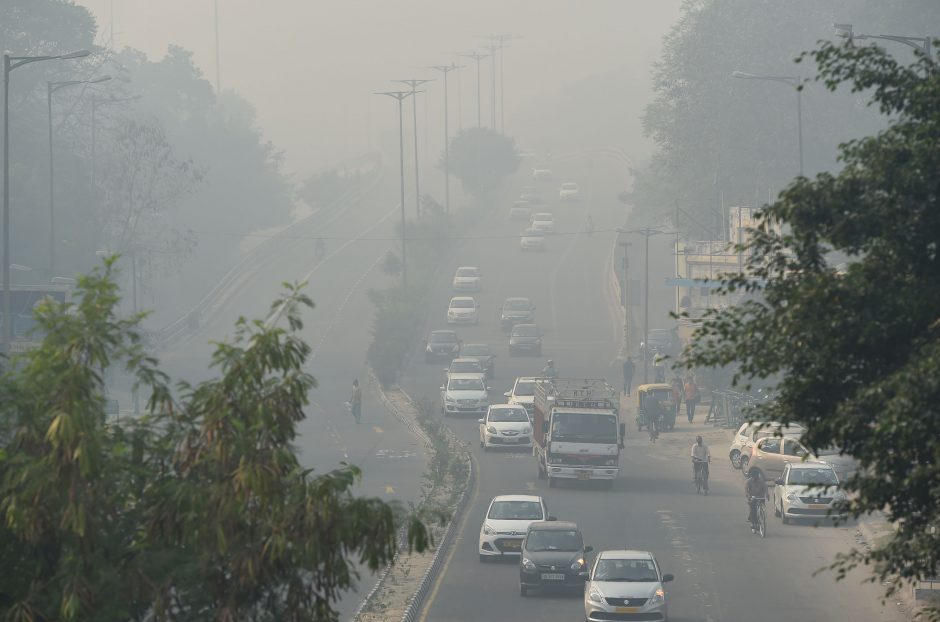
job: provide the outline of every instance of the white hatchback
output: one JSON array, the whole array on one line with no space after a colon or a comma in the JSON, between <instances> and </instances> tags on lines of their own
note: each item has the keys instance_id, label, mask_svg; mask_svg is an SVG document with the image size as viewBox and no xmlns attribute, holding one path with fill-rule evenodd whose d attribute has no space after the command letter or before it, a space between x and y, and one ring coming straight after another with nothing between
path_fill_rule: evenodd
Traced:
<instances>
[{"instance_id":1,"label":"white hatchback","mask_svg":"<svg viewBox=\"0 0 940 622\"><path fill-rule=\"evenodd\" d=\"M530 227L523 232L520 238L520 246L522 250L540 250L544 249L545 243L545 235L543 231L535 228Z\"/></svg>"},{"instance_id":2,"label":"white hatchback","mask_svg":"<svg viewBox=\"0 0 940 622\"><path fill-rule=\"evenodd\" d=\"M530 419L525 408L519 405L501 404L490 406L484 418L479 420L480 446L486 451L495 447L518 447L531 448L532 444Z\"/></svg>"},{"instance_id":3,"label":"white hatchback","mask_svg":"<svg viewBox=\"0 0 940 622\"><path fill-rule=\"evenodd\" d=\"M532 228L545 232L554 232L555 228L553 214L548 212L541 212L533 215L532 217L531 224Z\"/></svg>"},{"instance_id":4,"label":"white hatchback","mask_svg":"<svg viewBox=\"0 0 940 622\"><path fill-rule=\"evenodd\" d=\"M625 550L609 550L598 554L592 567L584 591L584 617L589 622L605 620L652 620L665 622L667 618L667 594L663 586L675 578L670 574L663 574L653 554L647 551Z\"/></svg>"},{"instance_id":5,"label":"white hatchback","mask_svg":"<svg viewBox=\"0 0 940 622\"><path fill-rule=\"evenodd\" d=\"M568 201L574 201L578 199L579 195L579 189L577 184L573 182L566 182L561 184L559 191L559 200L563 202Z\"/></svg>"},{"instance_id":6,"label":"white hatchback","mask_svg":"<svg viewBox=\"0 0 940 622\"><path fill-rule=\"evenodd\" d=\"M542 497L533 495L499 495L491 501L480 531L478 549L480 562L486 562L489 558L507 555L520 556L523 542L528 528L533 522L554 519L548 515L546 503Z\"/></svg>"},{"instance_id":7,"label":"white hatchback","mask_svg":"<svg viewBox=\"0 0 940 622\"><path fill-rule=\"evenodd\" d=\"M479 308L473 297L453 297L450 301L447 312L447 324L479 324Z\"/></svg>"},{"instance_id":8,"label":"white hatchback","mask_svg":"<svg viewBox=\"0 0 940 622\"><path fill-rule=\"evenodd\" d=\"M478 268L470 266L458 267L453 279L452 286L454 291L472 291L476 292L481 290L481 277Z\"/></svg>"}]
</instances>

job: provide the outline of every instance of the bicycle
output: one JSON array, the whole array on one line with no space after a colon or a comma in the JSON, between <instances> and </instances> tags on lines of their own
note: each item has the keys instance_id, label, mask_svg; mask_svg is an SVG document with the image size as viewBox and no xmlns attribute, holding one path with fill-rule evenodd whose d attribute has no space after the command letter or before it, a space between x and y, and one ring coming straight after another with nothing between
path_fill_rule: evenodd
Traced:
<instances>
[{"instance_id":1,"label":"bicycle","mask_svg":"<svg viewBox=\"0 0 940 622\"><path fill-rule=\"evenodd\" d=\"M697 494L701 494L704 488L704 494L708 496L708 473L707 475L708 464L706 461L693 459L696 490Z\"/></svg>"},{"instance_id":2,"label":"bicycle","mask_svg":"<svg viewBox=\"0 0 940 622\"><path fill-rule=\"evenodd\" d=\"M756 533L762 538L766 538L766 517L765 506L766 498L750 498L750 502L756 504L756 506L754 510L755 520L751 522L752 533Z\"/></svg>"},{"instance_id":3,"label":"bicycle","mask_svg":"<svg viewBox=\"0 0 940 622\"><path fill-rule=\"evenodd\" d=\"M649 436L651 443L655 443L659 435L659 428L661 424L661 419L658 417L650 417L647 425L648 429Z\"/></svg>"}]
</instances>

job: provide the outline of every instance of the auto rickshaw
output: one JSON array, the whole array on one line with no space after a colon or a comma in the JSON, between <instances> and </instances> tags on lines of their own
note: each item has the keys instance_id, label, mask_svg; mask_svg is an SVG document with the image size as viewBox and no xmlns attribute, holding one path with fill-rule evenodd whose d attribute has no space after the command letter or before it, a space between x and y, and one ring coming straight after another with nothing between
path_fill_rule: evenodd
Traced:
<instances>
[{"instance_id":1,"label":"auto rickshaw","mask_svg":"<svg viewBox=\"0 0 940 622\"><path fill-rule=\"evenodd\" d=\"M638 431L649 425L647 410L653 401L659 401L662 415L661 431L674 429L676 418L676 405L671 385L664 383L640 385L636 391L638 401L635 420Z\"/></svg>"}]
</instances>

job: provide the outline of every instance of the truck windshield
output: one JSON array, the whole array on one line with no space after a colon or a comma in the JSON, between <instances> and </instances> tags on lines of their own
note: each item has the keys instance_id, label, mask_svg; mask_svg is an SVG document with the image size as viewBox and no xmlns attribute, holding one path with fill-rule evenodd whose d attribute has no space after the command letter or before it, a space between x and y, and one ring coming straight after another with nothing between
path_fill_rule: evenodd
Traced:
<instances>
[{"instance_id":1,"label":"truck windshield","mask_svg":"<svg viewBox=\"0 0 940 622\"><path fill-rule=\"evenodd\" d=\"M579 442L617 443L617 421L615 416L610 414L570 413L559 412L552 415L552 440L558 441Z\"/></svg>"}]
</instances>

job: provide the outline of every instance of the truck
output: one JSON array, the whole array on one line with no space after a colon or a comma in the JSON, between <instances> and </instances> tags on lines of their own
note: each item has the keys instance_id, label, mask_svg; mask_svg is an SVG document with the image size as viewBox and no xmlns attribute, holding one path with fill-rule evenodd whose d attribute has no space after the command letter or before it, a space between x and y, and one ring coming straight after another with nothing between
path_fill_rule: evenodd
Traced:
<instances>
[{"instance_id":1,"label":"truck","mask_svg":"<svg viewBox=\"0 0 940 622\"><path fill-rule=\"evenodd\" d=\"M600 480L610 487L619 474L619 456L624 446L625 424L619 420L619 391L610 386L605 379L555 379L550 382L535 384L533 416L533 451L538 463L538 477L547 480L551 488L559 479L578 480Z\"/></svg>"}]
</instances>

